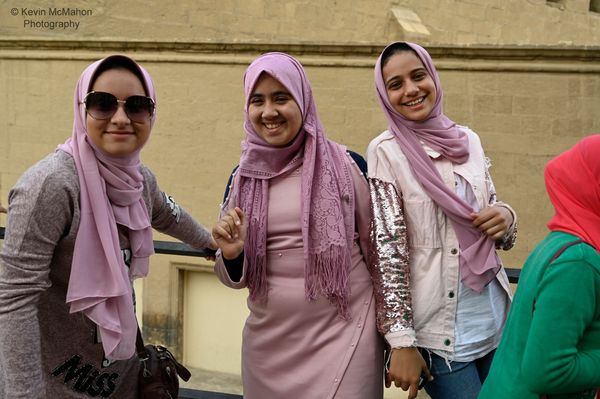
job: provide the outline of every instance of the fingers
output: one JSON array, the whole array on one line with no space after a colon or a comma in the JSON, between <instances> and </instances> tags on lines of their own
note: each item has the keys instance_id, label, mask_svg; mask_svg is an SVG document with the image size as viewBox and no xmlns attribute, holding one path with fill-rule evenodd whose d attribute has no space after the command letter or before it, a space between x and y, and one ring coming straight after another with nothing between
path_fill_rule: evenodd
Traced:
<instances>
[{"instance_id":1,"label":"fingers","mask_svg":"<svg viewBox=\"0 0 600 399\"><path fill-rule=\"evenodd\" d=\"M236 208L230 210L224 215L222 217L213 229L213 236L216 240L221 237L231 240L238 237L239 233L238 230L238 226L241 226L243 221L245 220L245 216L240 208L236 207Z\"/></svg>"},{"instance_id":2,"label":"fingers","mask_svg":"<svg viewBox=\"0 0 600 399\"><path fill-rule=\"evenodd\" d=\"M431 373L427 366L425 365L422 369L422 375L424 378L425 382L433 381L434 378Z\"/></svg>"},{"instance_id":3,"label":"fingers","mask_svg":"<svg viewBox=\"0 0 600 399\"><path fill-rule=\"evenodd\" d=\"M239 207L235 207L234 210L240 225L242 225L246 224L246 217L243 211Z\"/></svg>"},{"instance_id":4,"label":"fingers","mask_svg":"<svg viewBox=\"0 0 600 399\"><path fill-rule=\"evenodd\" d=\"M408 391L408 395L407 398L410 399L414 399L417 397L418 391L418 384L411 384Z\"/></svg>"},{"instance_id":5,"label":"fingers","mask_svg":"<svg viewBox=\"0 0 600 399\"><path fill-rule=\"evenodd\" d=\"M386 388L390 388L391 384L391 380L389 374L390 373L385 373L385 386Z\"/></svg>"},{"instance_id":6,"label":"fingers","mask_svg":"<svg viewBox=\"0 0 600 399\"><path fill-rule=\"evenodd\" d=\"M509 211L503 207L493 206L484 209L478 213L472 213L473 220L472 225L489 236L493 240L500 240L508 230L511 222L512 216Z\"/></svg>"}]
</instances>

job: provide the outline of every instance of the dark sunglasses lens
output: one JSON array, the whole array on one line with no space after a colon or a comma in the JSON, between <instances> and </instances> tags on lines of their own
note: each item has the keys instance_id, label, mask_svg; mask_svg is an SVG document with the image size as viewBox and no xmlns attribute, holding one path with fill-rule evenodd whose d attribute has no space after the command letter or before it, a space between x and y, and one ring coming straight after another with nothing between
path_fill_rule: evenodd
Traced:
<instances>
[{"instance_id":1,"label":"dark sunglasses lens","mask_svg":"<svg viewBox=\"0 0 600 399\"><path fill-rule=\"evenodd\" d=\"M99 120L109 119L115 112L118 106L117 100L115 96L111 94L107 93L99 92L88 94L85 103L87 112L95 119L101 119Z\"/></svg>"},{"instance_id":2,"label":"dark sunglasses lens","mask_svg":"<svg viewBox=\"0 0 600 399\"><path fill-rule=\"evenodd\" d=\"M154 109L154 105L152 101L149 97L141 96L131 96L126 99L125 106L125 110L129 118L134 121L141 122L146 121L153 113Z\"/></svg>"}]
</instances>

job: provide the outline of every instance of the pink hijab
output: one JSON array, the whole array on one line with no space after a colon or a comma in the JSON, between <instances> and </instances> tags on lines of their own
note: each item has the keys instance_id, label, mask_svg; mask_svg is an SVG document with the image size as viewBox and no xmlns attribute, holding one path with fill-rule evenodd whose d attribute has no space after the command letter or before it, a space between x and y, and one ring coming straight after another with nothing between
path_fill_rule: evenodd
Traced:
<instances>
[{"instance_id":1,"label":"pink hijab","mask_svg":"<svg viewBox=\"0 0 600 399\"><path fill-rule=\"evenodd\" d=\"M460 246L460 272L462 282L475 291L481 292L486 285L494 279L501 266L495 251L495 243L481 231L473 227L470 215L473 211L472 207L460 198L446 186L433 163L421 144L421 141L454 163L462 164L469 159L469 146L467 134L459 129L454 122L444 115L442 110L443 92L437 71L429 54L424 48L416 44L405 42L417 55L434 82L437 93L435 104L430 114L425 120L419 121L408 120L395 110L389 101L382 73L382 56L390 47L404 42L395 42L386 47L377 61L375 68L375 77L376 89L380 105L388 121L390 129L408 160L414 175L430 198L441 208L448 217L457 235Z\"/></svg>"},{"instance_id":2,"label":"pink hijab","mask_svg":"<svg viewBox=\"0 0 600 399\"><path fill-rule=\"evenodd\" d=\"M582 239L600 252L600 135L592 135L581 140L572 148L552 159L546 166L544 174L547 191L555 210L555 214L548 224L549 229L553 231L560 231L572 234Z\"/></svg>"},{"instance_id":3,"label":"pink hijab","mask_svg":"<svg viewBox=\"0 0 600 399\"><path fill-rule=\"evenodd\" d=\"M91 81L100 65L110 59L120 58L136 66L144 78L143 84L149 96L156 100L153 83L148 73L132 60L118 54L93 63L84 70L76 86L74 101L74 122L72 136L58 148L72 155L77 169L80 187L80 209L81 217L75 245L66 301L70 306L70 313L81 312L97 324L106 358L117 360L130 359L135 353L137 322L134 309L131 279L147 275L149 256L154 253L150 220L142 195L144 180L140 170L139 150L126 156L116 157L105 154L93 145L87 135L85 107L79 103L91 89ZM131 266L127 268L122 255L117 228L117 223L128 228L132 255ZM151 122L151 127L156 119L153 115Z\"/></svg>"},{"instance_id":4,"label":"pink hijab","mask_svg":"<svg viewBox=\"0 0 600 399\"><path fill-rule=\"evenodd\" d=\"M302 66L295 58L283 53L267 53L256 59L247 69L244 79L246 101L244 127L246 136L243 142L239 171L240 176L233 188L225 212L238 204L247 215L249 222L248 240L245 245L247 264L247 281L251 300L267 299L266 245L267 227L268 189L270 179L295 169L302 163L302 176L301 219L305 266L305 292L308 300L314 300L320 293L336 306L341 317L348 318L348 279L351 261L350 257L354 232L354 192L350 171L345 161L345 148L327 139L317 113L310 85ZM262 73L269 74L289 90L300 109L303 119L301 130L296 137L288 146L281 148L270 146L259 136L253 127L248 114L249 99L256 83Z\"/></svg>"}]
</instances>

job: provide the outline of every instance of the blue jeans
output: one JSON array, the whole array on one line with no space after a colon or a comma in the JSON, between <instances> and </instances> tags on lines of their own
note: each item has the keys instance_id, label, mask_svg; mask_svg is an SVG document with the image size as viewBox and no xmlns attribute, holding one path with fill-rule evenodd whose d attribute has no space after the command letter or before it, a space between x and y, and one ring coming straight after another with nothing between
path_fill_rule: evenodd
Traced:
<instances>
[{"instance_id":1,"label":"blue jeans","mask_svg":"<svg viewBox=\"0 0 600 399\"><path fill-rule=\"evenodd\" d=\"M482 385L489 372L492 361L494 356L495 350L483 357L470 362L449 362L450 368L443 358L425 350L420 350L435 380L425 383L424 388L432 399L476 399L480 391Z\"/></svg>"}]
</instances>

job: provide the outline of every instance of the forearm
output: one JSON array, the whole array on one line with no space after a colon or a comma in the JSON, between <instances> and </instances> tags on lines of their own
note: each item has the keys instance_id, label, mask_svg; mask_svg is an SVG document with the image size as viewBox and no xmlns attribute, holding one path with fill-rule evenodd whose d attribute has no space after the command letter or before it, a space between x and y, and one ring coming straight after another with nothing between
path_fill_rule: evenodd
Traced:
<instances>
[{"instance_id":1,"label":"forearm","mask_svg":"<svg viewBox=\"0 0 600 399\"><path fill-rule=\"evenodd\" d=\"M496 206L505 208L512 216L512 222L504 235L500 239L496 241L496 249L509 250L515 245L518 231L517 214L515 210L507 203L497 200L497 195L494 184L489 173L489 171L486 167L486 183L488 187L488 191L490 194L488 201L488 206Z\"/></svg>"},{"instance_id":2,"label":"forearm","mask_svg":"<svg viewBox=\"0 0 600 399\"><path fill-rule=\"evenodd\" d=\"M377 311L377 329L388 338L394 337L397 345L390 342L393 346L410 346L414 344L412 305L410 286L410 268L409 264L407 232L401 201L393 185L375 178L370 179L372 223L370 238L370 269L374 285Z\"/></svg>"},{"instance_id":3,"label":"forearm","mask_svg":"<svg viewBox=\"0 0 600 399\"><path fill-rule=\"evenodd\" d=\"M20 399L46 398L42 366L39 324L37 317L37 296L22 296L12 297L11 292L3 283L0 287L0 326L0 368L3 372L4 381L0 386L4 386L4 397Z\"/></svg>"},{"instance_id":4,"label":"forearm","mask_svg":"<svg viewBox=\"0 0 600 399\"><path fill-rule=\"evenodd\" d=\"M153 213L152 226L159 231L169 235L196 248L204 248L208 247L211 241L211 236L210 231L193 218L186 210L181 207L170 197L166 193L161 193L154 204L155 211Z\"/></svg>"},{"instance_id":5,"label":"forearm","mask_svg":"<svg viewBox=\"0 0 600 399\"><path fill-rule=\"evenodd\" d=\"M507 204L503 202L495 202L492 206L500 206L505 208L511 213L513 220L507 231L500 240L496 241L496 249L508 250L512 249L516 242L518 229L517 216L516 212Z\"/></svg>"}]
</instances>

